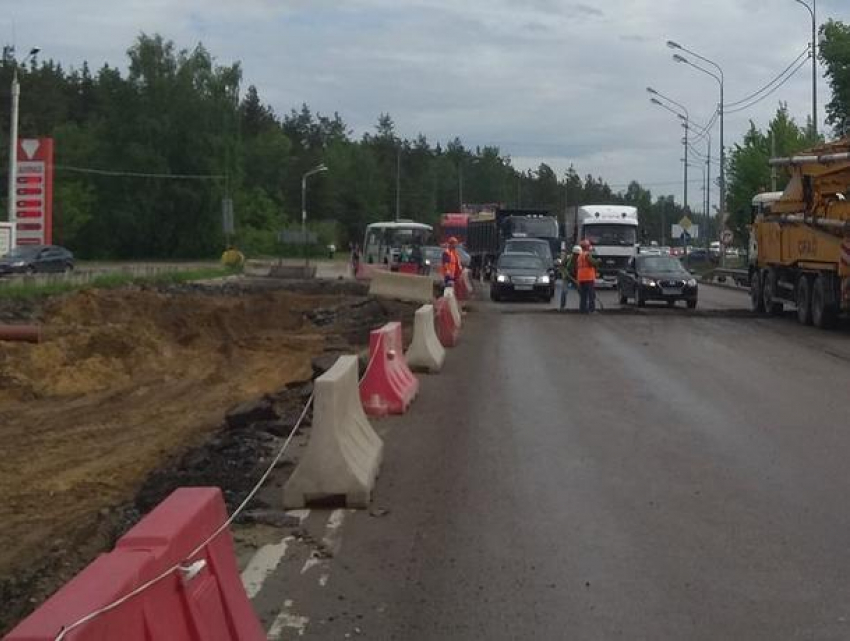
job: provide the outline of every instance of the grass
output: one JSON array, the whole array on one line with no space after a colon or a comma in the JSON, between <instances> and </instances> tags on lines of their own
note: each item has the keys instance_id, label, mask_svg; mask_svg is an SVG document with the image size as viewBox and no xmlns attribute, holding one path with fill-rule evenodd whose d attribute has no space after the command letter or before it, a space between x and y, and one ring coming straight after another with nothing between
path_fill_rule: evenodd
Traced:
<instances>
[{"instance_id":1,"label":"grass","mask_svg":"<svg viewBox=\"0 0 850 641\"><path fill-rule=\"evenodd\" d=\"M96 277L87 283L55 283L45 284L17 283L6 286L0 288L0 299L25 299L37 297L46 297L74 291L92 289L113 289L131 285L171 285L194 281L221 278L238 272L220 267L210 267L161 273L153 276L135 276L118 272L104 274Z\"/></svg>"}]
</instances>

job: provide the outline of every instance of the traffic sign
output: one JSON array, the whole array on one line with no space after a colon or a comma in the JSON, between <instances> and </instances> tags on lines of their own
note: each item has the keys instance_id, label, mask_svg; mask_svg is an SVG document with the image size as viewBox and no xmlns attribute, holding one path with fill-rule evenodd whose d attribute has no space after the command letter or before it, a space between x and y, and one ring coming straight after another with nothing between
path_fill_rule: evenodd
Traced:
<instances>
[{"instance_id":1,"label":"traffic sign","mask_svg":"<svg viewBox=\"0 0 850 641\"><path fill-rule=\"evenodd\" d=\"M733 242L734 236L733 232L727 229L723 231L721 236L721 240L724 245L729 245Z\"/></svg>"},{"instance_id":2,"label":"traffic sign","mask_svg":"<svg viewBox=\"0 0 850 641\"><path fill-rule=\"evenodd\" d=\"M695 224L690 225L689 229L685 230L681 225L677 224L673 224L671 227L671 234L670 234L672 238L681 238L683 232L687 232L688 236L692 239L699 238L700 236L699 232L700 230L700 226Z\"/></svg>"},{"instance_id":3,"label":"traffic sign","mask_svg":"<svg viewBox=\"0 0 850 641\"><path fill-rule=\"evenodd\" d=\"M684 215L678 223L681 228L687 232L689 232L693 224L687 215Z\"/></svg>"}]
</instances>

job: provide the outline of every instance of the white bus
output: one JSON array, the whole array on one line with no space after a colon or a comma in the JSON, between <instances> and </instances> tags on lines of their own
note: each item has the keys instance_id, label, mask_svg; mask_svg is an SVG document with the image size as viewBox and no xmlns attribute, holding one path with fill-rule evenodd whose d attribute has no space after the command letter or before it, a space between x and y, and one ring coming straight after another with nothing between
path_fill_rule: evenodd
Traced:
<instances>
[{"instance_id":1,"label":"white bus","mask_svg":"<svg viewBox=\"0 0 850 641\"><path fill-rule=\"evenodd\" d=\"M435 244L433 226L408 220L402 220L394 222L380 222L369 224L366 229L362 250L362 261L369 264L379 264L392 265L398 263L403 249L410 251L414 245L426 246Z\"/></svg>"}]
</instances>

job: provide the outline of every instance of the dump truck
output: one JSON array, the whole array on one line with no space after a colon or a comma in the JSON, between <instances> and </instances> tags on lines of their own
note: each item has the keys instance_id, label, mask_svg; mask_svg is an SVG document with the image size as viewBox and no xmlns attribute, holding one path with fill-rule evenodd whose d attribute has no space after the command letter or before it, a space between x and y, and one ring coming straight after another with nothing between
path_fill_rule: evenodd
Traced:
<instances>
[{"instance_id":1,"label":"dump truck","mask_svg":"<svg viewBox=\"0 0 850 641\"><path fill-rule=\"evenodd\" d=\"M471 257L471 267L474 277L483 276L487 279L507 240L513 238L537 238L546 240L549 244L553 256L559 256L561 248L558 222L548 209L498 209L494 211L485 211L470 215L468 223L468 235L466 247Z\"/></svg>"},{"instance_id":2,"label":"dump truck","mask_svg":"<svg viewBox=\"0 0 850 641\"><path fill-rule=\"evenodd\" d=\"M751 301L754 311L775 315L781 314L786 305L795 306L798 319L801 323L826 328L834 326L842 313L850 312L850 192L850 138L820 146L792 157L771 159L769 165L789 170L790 179L784 191L777 197L754 199L750 240L749 271Z\"/></svg>"}]
</instances>

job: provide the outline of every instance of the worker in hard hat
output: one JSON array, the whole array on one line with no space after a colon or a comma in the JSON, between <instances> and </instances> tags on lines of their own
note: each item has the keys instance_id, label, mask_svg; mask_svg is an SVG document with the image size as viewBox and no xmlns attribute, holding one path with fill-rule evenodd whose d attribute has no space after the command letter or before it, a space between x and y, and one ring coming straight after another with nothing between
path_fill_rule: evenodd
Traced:
<instances>
[{"instance_id":1,"label":"worker in hard hat","mask_svg":"<svg viewBox=\"0 0 850 641\"><path fill-rule=\"evenodd\" d=\"M243 268L245 261L244 255L233 245L229 245L223 253L221 257L221 262L223 266L234 271L238 271Z\"/></svg>"},{"instance_id":2,"label":"worker in hard hat","mask_svg":"<svg viewBox=\"0 0 850 641\"><path fill-rule=\"evenodd\" d=\"M460 257L457 251L458 240L455 236L448 239L448 245L443 253L442 260L444 283L446 287L453 286L455 282L460 279L462 272L462 265Z\"/></svg>"},{"instance_id":3,"label":"worker in hard hat","mask_svg":"<svg viewBox=\"0 0 850 641\"><path fill-rule=\"evenodd\" d=\"M585 239L581 241L579 248L582 251L577 255L576 264L576 279L578 283L580 298L580 312L585 314L595 312L596 310L596 302L595 283L597 276L597 269L599 265L598 259L593 255L591 242Z\"/></svg>"},{"instance_id":4,"label":"worker in hard hat","mask_svg":"<svg viewBox=\"0 0 850 641\"><path fill-rule=\"evenodd\" d=\"M563 312L566 306L567 292L569 287L578 284L576 279L577 273L578 257L582 252L580 245L575 245L572 249L571 253L563 259L560 268L560 273L562 284L560 300L559 311Z\"/></svg>"}]
</instances>

